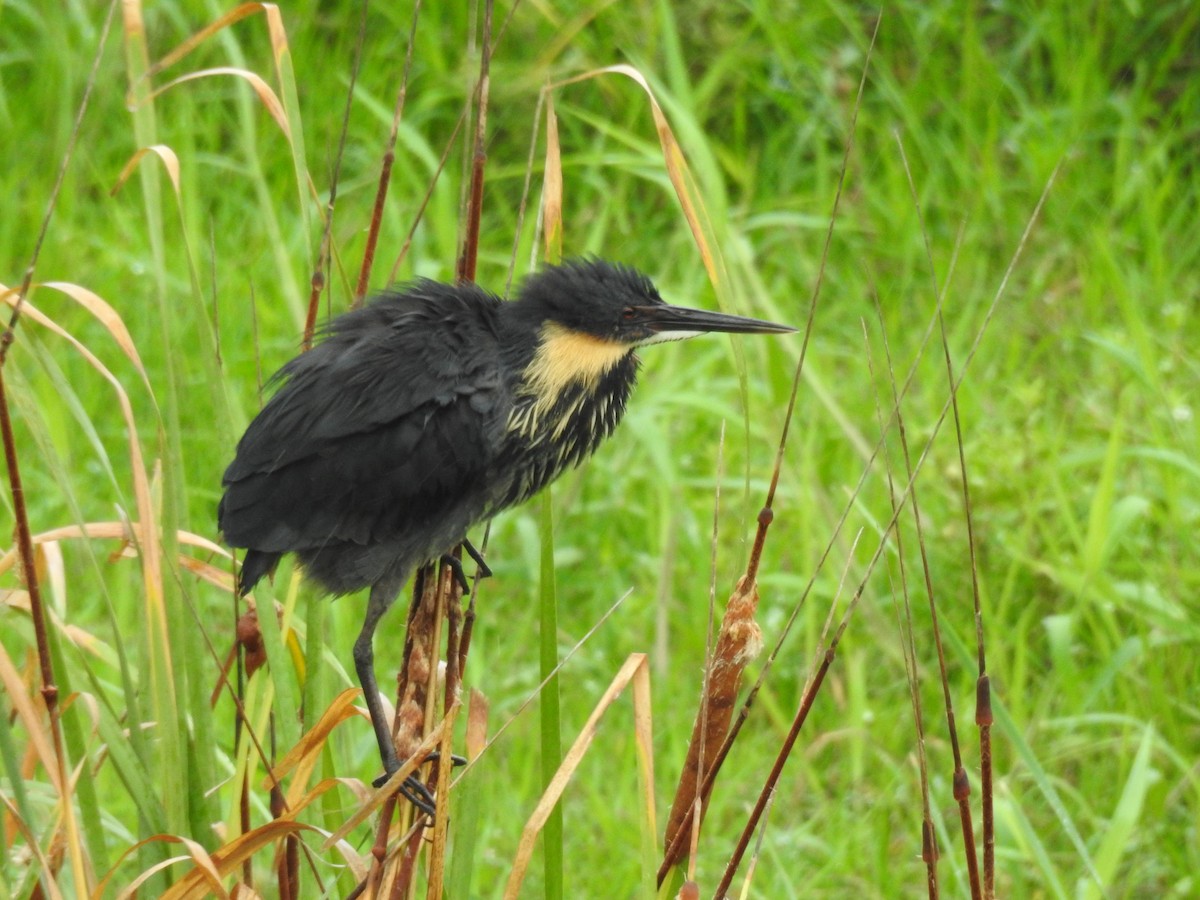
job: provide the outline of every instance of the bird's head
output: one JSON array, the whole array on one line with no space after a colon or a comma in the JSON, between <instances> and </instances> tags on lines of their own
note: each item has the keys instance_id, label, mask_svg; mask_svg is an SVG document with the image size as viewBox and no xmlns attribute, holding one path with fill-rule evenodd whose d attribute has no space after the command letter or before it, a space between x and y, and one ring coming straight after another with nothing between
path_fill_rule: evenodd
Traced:
<instances>
[{"instance_id":1,"label":"bird's head","mask_svg":"<svg viewBox=\"0 0 1200 900\"><path fill-rule=\"evenodd\" d=\"M746 317L675 306L665 303L649 278L634 268L589 258L549 267L526 279L518 300L530 317L539 320L557 336L570 336L593 341L627 352L639 347L667 341L680 340L711 332L759 334L794 332L792 327Z\"/></svg>"},{"instance_id":2,"label":"bird's head","mask_svg":"<svg viewBox=\"0 0 1200 900\"><path fill-rule=\"evenodd\" d=\"M744 317L666 305L648 277L632 268L592 259L548 267L524 281L517 301L507 307L515 328L510 346L523 362L519 393L532 399L514 420L517 429L531 434L550 421L557 433L573 433L570 417L583 407L567 398L581 394L602 400L585 411L587 440L594 442L599 432L613 427L638 369L634 351L639 347L666 341L679 340L708 332L749 333L787 333L794 328ZM567 441L562 447L578 447L580 443Z\"/></svg>"}]
</instances>

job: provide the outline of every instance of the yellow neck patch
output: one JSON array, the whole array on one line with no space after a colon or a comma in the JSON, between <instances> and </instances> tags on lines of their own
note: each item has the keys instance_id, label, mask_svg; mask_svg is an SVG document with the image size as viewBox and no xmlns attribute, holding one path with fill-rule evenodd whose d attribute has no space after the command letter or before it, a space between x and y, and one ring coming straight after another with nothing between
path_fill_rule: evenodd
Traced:
<instances>
[{"instance_id":1,"label":"yellow neck patch","mask_svg":"<svg viewBox=\"0 0 1200 900\"><path fill-rule=\"evenodd\" d=\"M571 330L551 321L543 327L539 346L532 360L523 373L523 384L518 393L534 400L531 404L519 406L514 412L513 427L528 434L536 432L543 419L554 407L563 393L570 385L578 383L589 393L597 390L601 378L632 350L629 346ZM558 423L560 429L566 424Z\"/></svg>"},{"instance_id":2,"label":"yellow neck patch","mask_svg":"<svg viewBox=\"0 0 1200 900\"><path fill-rule=\"evenodd\" d=\"M549 404L572 382L580 382L586 389L595 390L602 376L630 352L631 348L618 342L603 339L568 329L551 321L543 327L538 350L523 374L526 390Z\"/></svg>"}]
</instances>

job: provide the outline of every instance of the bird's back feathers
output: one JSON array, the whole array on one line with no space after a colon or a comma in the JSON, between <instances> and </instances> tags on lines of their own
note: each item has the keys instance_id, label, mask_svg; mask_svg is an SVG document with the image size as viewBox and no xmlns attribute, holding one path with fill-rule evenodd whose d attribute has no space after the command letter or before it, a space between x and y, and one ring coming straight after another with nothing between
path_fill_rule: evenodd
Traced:
<instances>
[{"instance_id":1,"label":"bird's back feathers","mask_svg":"<svg viewBox=\"0 0 1200 900\"><path fill-rule=\"evenodd\" d=\"M286 365L278 377L281 386L247 430L223 479L226 490L218 511L219 523L228 543L258 551L258 570L245 573L243 588L266 572L282 552L316 550L346 544L365 546L387 541L417 525L437 506L452 505L481 476L500 444L512 399L502 371L497 315L501 300L477 288L421 282L404 292L387 294L366 307L334 319L321 342ZM325 583L340 592L371 583L355 579L355 585ZM420 560L401 560L409 568Z\"/></svg>"}]
</instances>

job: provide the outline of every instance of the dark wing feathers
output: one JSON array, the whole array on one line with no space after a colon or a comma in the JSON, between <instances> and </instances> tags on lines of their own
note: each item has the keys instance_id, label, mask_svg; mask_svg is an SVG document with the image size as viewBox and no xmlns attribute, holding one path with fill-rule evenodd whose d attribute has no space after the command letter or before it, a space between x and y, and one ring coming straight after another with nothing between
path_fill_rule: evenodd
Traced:
<instances>
[{"instance_id":1,"label":"dark wing feathers","mask_svg":"<svg viewBox=\"0 0 1200 900\"><path fill-rule=\"evenodd\" d=\"M219 511L220 526L230 544L273 553L321 546L331 541L367 544L402 531L440 505L454 501L483 474L501 438L511 399L503 377L496 327L497 298L471 287L422 282L333 321L319 345L288 363L280 373L281 386L247 430L224 477L225 492Z\"/></svg>"}]
</instances>

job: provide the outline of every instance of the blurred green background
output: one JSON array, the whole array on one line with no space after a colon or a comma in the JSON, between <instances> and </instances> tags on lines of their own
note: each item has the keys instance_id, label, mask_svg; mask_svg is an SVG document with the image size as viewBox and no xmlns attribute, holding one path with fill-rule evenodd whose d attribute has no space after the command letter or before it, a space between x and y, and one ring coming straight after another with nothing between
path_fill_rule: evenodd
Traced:
<instances>
[{"instance_id":1,"label":"blurred green background","mask_svg":"<svg viewBox=\"0 0 1200 900\"><path fill-rule=\"evenodd\" d=\"M1001 717L995 730L998 890L1003 897L1193 897L1200 863L1200 623L1198 609L1200 325L1200 6L1190 3L899 3L884 9L858 118L764 562L760 621L770 645L811 577L879 435L875 406L890 403L873 296L878 296L899 378L917 353L943 284L949 349L961 369L1052 171L1059 172L958 394L974 509L988 666ZM162 521L213 540L221 473L260 397L259 382L297 351L359 31L359 4L292 2L281 9L296 91L290 142L241 76L217 75L176 84L132 112L126 97L139 46L118 9L35 276L80 285L103 297L122 319L145 366L148 387L102 323L58 292L41 287L31 301L100 358L127 392ZM537 138L530 205L516 231L540 90L549 82L612 63L634 64L650 82L684 151L728 269L721 297L742 313L805 323L877 8L847 3L647 2L518 5L493 57L479 282L502 293L516 246L516 273L528 272L544 148ZM650 349L626 422L593 461L554 487L560 646L565 651L628 589L631 596L562 672L563 740L570 741L629 652L652 654L657 794L665 816L690 731L703 666L714 489L724 453L716 590L720 602L739 575L772 466L801 336L735 345L721 337ZM136 840L169 831L215 847L236 817L232 703L207 704L233 630L230 595L173 564L163 573L166 619L159 631L138 560L111 558L116 541L64 541L44 571L62 693L80 692L64 718L71 757L91 772L77 799L92 866L121 885L159 859L153 846L117 862ZM869 582L776 797L751 895L911 897L923 883L916 742L894 604L898 572L894 548ZM707 307L718 303L667 176L645 95L631 80L612 75L555 90L564 168L564 253L603 255L647 270L670 301ZM127 431L111 385L67 342L26 318L5 367L33 532L137 516ZM18 285L32 252L101 34L102 3L9 1L0 6L0 123L4 131L0 281ZM890 515L885 468L876 460L719 783L701 844L698 880L711 891L792 717L844 566L856 585ZM461 111L478 61L467 45L474 13L455 3L423 7L373 285L384 286ZM357 273L411 25L410 3L371 5L340 170L325 314L346 308ZM632 727L625 702L613 709L565 798L566 887L573 896L629 896L642 878ZM494 731L537 685L537 503L494 522L467 684L488 694ZM917 487L962 744L977 789L971 575L952 422L932 447ZM277 660L257 710L275 701L279 753L301 733L294 709L303 697L308 725L343 687L362 603L296 598L285 566L273 591L295 607L309 681ZM539 794L537 716L523 714L471 777L489 813L476 822L472 896L499 896L523 824ZM944 896L967 895L936 659L910 520L905 535ZM461 134L394 278L451 277L458 248L464 161ZM259 14L215 34L152 83L215 67L243 67L281 92L265 21ZM55 829L54 791L40 768L21 764L30 736L6 714L3 792L40 841ZM145 45L152 62L231 8L197 1L144 4ZM936 336L904 403L909 444L923 449L948 393ZM370 729L358 719L334 732L322 774L372 778L377 764ZM29 666L34 640L12 565L4 574L3 647L16 666ZM179 199L153 157L110 195L139 145L165 144L179 158ZM28 890L27 840L10 822L0 877L11 891ZM376 640L381 684L399 663L403 621L396 610ZM355 801L346 793L320 807L326 825L345 818ZM353 882L322 868L326 892L343 895Z\"/></svg>"}]
</instances>

